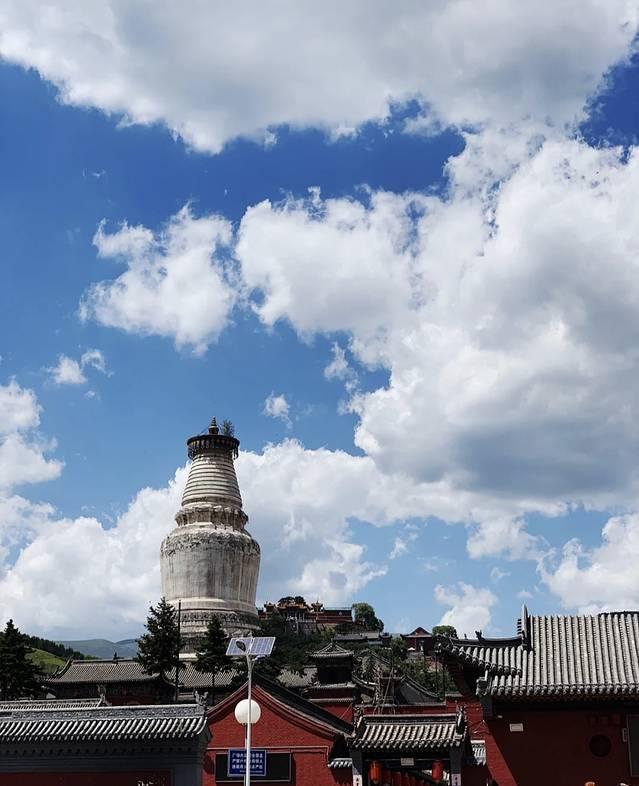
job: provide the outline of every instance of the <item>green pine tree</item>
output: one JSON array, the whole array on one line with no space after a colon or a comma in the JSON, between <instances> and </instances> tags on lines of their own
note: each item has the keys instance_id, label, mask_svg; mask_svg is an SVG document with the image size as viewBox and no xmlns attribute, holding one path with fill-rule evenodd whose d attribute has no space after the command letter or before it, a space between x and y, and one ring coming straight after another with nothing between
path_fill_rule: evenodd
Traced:
<instances>
[{"instance_id":1,"label":"green pine tree","mask_svg":"<svg viewBox=\"0 0 639 786\"><path fill-rule=\"evenodd\" d=\"M175 669L177 663L181 669L184 665L179 663L179 654L181 643L178 627L177 610L163 597L156 607L151 606L145 627L148 631L138 641L138 654L137 659L146 674L159 674L164 678Z\"/></svg>"},{"instance_id":2,"label":"green pine tree","mask_svg":"<svg viewBox=\"0 0 639 786\"><path fill-rule=\"evenodd\" d=\"M29 656L32 651L28 643L28 637L21 633L11 619L7 622L4 632L0 632L0 700L11 700L34 696L40 693L42 680L44 675L39 666L31 660Z\"/></svg>"},{"instance_id":3,"label":"green pine tree","mask_svg":"<svg viewBox=\"0 0 639 786\"><path fill-rule=\"evenodd\" d=\"M215 704L215 680L217 673L231 667L234 662L226 655L227 643L227 637L218 617L213 617L210 621L200 648L196 651L195 669L203 673L211 673L211 704Z\"/></svg>"}]
</instances>

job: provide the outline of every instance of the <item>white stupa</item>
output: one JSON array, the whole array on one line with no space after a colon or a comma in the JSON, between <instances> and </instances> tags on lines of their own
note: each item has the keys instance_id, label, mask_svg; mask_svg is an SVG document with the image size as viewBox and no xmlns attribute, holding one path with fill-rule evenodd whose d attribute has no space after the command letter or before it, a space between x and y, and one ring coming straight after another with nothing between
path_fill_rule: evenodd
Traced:
<instances>
[{"instance_id":1,"label":"white stupa","mask_svg":"<svg viewBox=\"0 0 639 786\"><path fill-rule=\"evenodd\" d=\"M191 437L187 442L189 457L192 461L180 509L176 515L177 526L161 544L161 571L163 596L176 607L181 603L181 631L185 641L184 655L193 653L212 616L218 616L229 634L237 635L258 629L258 620L255 602L260 560L260 547L245 528L249 519L242 509L242 501L234 466L240 443L232 434L221 434L214 417L206 434Z\"/></svg>"}]
</instances>

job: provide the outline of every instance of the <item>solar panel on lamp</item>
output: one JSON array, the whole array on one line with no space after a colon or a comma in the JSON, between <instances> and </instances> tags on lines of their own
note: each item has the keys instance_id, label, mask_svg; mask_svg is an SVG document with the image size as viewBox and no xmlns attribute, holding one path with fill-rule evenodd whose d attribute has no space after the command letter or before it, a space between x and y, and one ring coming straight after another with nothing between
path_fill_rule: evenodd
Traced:
<instances>
[{"instance_id":1,"label":"solar panel on lamp","mask_svg":"<svg viewBox=\"0 0 639 786\"><path fill-rule=\"evenodd\" d=\"M227 656L234 657L245 657L246 654L253 658L259 658L268 657L272 652L275 642L275 637L233 637L229 642L226 653ZM245 646L245 650L238 646L238 642L242 642Z\"/></svg>"}]
</instances>

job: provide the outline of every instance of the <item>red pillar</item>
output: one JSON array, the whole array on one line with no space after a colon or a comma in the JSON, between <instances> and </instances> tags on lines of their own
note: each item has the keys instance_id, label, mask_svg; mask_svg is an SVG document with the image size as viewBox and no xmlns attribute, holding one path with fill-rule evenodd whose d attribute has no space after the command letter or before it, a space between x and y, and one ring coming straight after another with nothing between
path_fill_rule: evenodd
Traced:
<instances>
[{"instance_id":1,"label":"red pillar","mask_svg":"<svg viewBox=\"0 0 639 786\"><path fill-rule=\"evenodd\" d=\"M434 760L432 768L432 777L436 780L442 780L444 775L444 762L441 760Z\"/></svg>"}]
</instances>

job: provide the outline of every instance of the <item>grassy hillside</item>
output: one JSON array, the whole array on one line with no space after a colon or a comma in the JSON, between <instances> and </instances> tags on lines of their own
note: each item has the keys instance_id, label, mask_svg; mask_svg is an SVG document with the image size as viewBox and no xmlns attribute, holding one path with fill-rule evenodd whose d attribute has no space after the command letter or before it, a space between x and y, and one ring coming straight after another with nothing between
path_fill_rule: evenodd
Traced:
<instances>
[{"instance_id":1,"label":"grassy hillside","mask_svg":"<svg viewBox=\"0 0 639 786\"><path fill-rule=\"evenodd\" d=\"M30 656L33 661L40 665L42 669L48 673L52 673L67 662L65 659L39 649L34 649Z\"/></svg>"}]
</instances>

